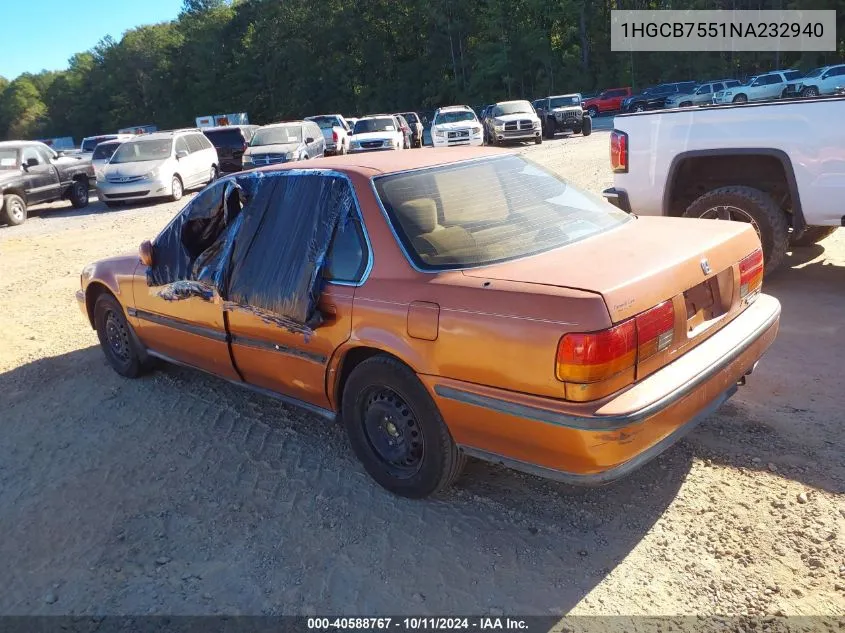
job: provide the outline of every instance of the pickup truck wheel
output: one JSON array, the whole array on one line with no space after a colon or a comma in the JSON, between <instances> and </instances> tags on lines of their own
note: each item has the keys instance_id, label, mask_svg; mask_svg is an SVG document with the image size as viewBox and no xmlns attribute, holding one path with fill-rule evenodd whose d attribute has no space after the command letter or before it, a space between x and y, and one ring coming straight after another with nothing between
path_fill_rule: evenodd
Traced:
<instances>
[{"instance_id":1,"label":"pickup truck wheel","mask_svg":"<svg viewBox=\"0 0 845 633\"><path fill-rule=\"evenodd\" d=\"M587 111L588 111L590 117L597 117L599 113L598 109L594 106L590 106L592 107L589 107Z\"/></svg>"},{"instance_id":2,"label":"pickup truck wheel","mask_svg":"<svg viewBox=\"0 0 845 633\"><path fill-rule=\"evenodd\" d=\"M369 358L355 367L344 386L341 407L342 419L353 450L371 477L382 486L395 494L411 498L422 498L433 494L452 484L461 473L465 460L451 436L434 401L412 370L394 358L380 355Z\"/></svg>"},{"instance_id":3,"label":"pickup truck wheel","mask_svg":"<svg viewBox=\"0 0 845 633\"><path fill-rule=\"evenodd\" d=\"M0 214L0 218L10 225L15 226L19 225L26 221L27 217L27 207L25 201L19 196L15 194L8 194L3 197L3 205L2 214Z\"/></svg>"},{"instance_id":4,"label":"pickup truck wheel","mask_svg":"<svg viewBox=\"0 0 845 633\"><path fill-rule=\"evenodd\" d=\"M747 103L748 99L746 95L744 94L740 94L736 96L735 96L732 101L734 103Z\"/></svg>"},{"instance_id":5,"label":"pickup truck wheel","mask_svg":"<svg viewBox=\"0 0 845 633\"><path fill-rule=\"evenodd\" d=\"M75 208L83 208L87 206L89 202L89 183L85 180L75 180L72 185L69 194L69 198L74 209Z\"/></svg>"},{"instance_id":6,"label":"pickup truck wheel","mask_svg":"<svg viewBox=\"0 0 845 633\"><path fill-rule=\"evenodd\" d=\"M789 245L795 247L804 247L811 246L823 240L835 232L838 227L834 226L808 226L802 234L797 238L790 235L789 241Z\"/></svg>"},{"instance_id":7,"label":"pickup truck wheel","mask_svg":"<svg viewBox=\"0 0 845 633\"><path fill-rule=\"evenodd\" d=\"M775 270L780 266L788 248L789 229L787 215L767 193L751 187L739 186L728 186L713 190L701 196L692 203L684 213L683 217L739 221L751 223L757 233L763 248L765 271L767 275Z\"/></svg>"},{"instance_id":8,"label":"pickup truck wheel","mask_svg":"<svg viewBox=\"0 0 845 633\"><path fill-rule=\"evenodd\" d=\"M542 136L539 135L534 138L534 140L535 144L540 145L538 144L542 144L543 141Z\"/></svg>"},{"instance_id":9,"label":"pickup truck wheel","mask_svg":"<svg viewBox=\"0 0 845 633\"><path fill-rule=\"evenodd\" d=\"M591 117L587 116L582 118L582 124L581 131L584 137L591 135L592 130L592 121Z\"/></svg>"},{"instance_id":10,"label":"pickup truck wheel","mask_svg":"<svg viewBox=\"0 0 845 633\"><path fill-rule=\"evenodd\" d=\"M184 191L182 182L179 176L174 176L172 180L171 191L171 195L170 197L171 201L178 201L182 198Z\"/></svg>"},{"instance_id":11,"label":"pickup truck wheel","mask_svg":"<svg viewBox=\"0 0 845 633\"><path fill-rule=\"evenodd\" d=\"M101 346L108 362L117 373L128 378L135 378L143 374L149 368L138 349L135 336L125 316L123 308L117 300L108 292L104 292L97 298L94 309L94 322Z\"/></svg>"}]
</instances>

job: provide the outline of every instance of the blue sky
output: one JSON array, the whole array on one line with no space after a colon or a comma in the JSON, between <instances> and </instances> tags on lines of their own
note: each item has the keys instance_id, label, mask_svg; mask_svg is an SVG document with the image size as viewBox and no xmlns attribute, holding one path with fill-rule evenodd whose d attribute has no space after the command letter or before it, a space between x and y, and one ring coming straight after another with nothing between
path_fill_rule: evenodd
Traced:
<instances>
[{"instance_id":1,"label":"blue sky","mask_svg":"<svg viewBox=\"0 0 845 633\"><path fill-rule=\"evenodd\" d=\"M182 6L182 0L11 0L3 3L2 20L5 27L0 42L0 75L12 80L23 72L36 73L43 69L60 70L67 67L67 60L75 53L88 50L108 34L118 41L125 31L137 26L170 20L177 16Z\"/></svg>"}]
</instances>

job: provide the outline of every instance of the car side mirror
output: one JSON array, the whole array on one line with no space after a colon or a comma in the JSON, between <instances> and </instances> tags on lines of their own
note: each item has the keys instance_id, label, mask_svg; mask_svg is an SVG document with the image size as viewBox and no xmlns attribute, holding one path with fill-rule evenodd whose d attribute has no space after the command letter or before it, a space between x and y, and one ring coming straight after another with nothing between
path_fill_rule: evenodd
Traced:
<instances>
[{"instance_id":1,"label":"car side mirror","mask_svg":"<svg viewBox=\"0 0 845 633\"><path fill-rule=\"evenodd\" d=\"M312 137L307 137L305 140L306 143L309 144L313 143L314 142L314 138Z\"/></svg>"},{"instance_id":2,"label":"car side mirror","mask_svg":"<svg viewBox=\"0 0 845 633\"><path fill-rule=\"evenodd\" d=\"M180 150L176 152L176 159L179 160L188 156L188 152L184 150Z\"/></svg>"},{"instance_id":3,"label":"car side mirror","mask_svg":"<svg viewBox=\"0 0 845 633\"><path fill-rule=\"evenodd\" d=\"M146 266L150 267L154 265L154 249L150 240L144 240L139 247L139 255L141 263Z\"/></svg>"},{"instance_id":4,"label":"car side mirror","mask_svg":"<svg viewBox=\"0 0 845 633\"><path fill-rule=\"evenodd\" d=\"M28 158L24 164L25 168L33 167L38 165L38 160L35 158L32 157Z\"/></svg>"}]
</instances>

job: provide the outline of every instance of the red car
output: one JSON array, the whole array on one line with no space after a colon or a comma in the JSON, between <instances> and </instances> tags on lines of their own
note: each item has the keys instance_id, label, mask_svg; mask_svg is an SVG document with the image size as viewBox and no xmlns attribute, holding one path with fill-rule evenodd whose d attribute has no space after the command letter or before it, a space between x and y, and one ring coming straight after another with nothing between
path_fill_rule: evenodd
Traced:
<instances>
[{"instance_id":1,"label":"red car","mask_svg":"<svg viewBox=\"0 0 845 633\"><path fill-rule=\"evenodd\" d=\"M602 113L611 112L621 110L623 100L632 95L632 90L630 87L606 89L596 97L584 100L583 107L591 117L595 117Z\"/></svg>"}]
</instances>

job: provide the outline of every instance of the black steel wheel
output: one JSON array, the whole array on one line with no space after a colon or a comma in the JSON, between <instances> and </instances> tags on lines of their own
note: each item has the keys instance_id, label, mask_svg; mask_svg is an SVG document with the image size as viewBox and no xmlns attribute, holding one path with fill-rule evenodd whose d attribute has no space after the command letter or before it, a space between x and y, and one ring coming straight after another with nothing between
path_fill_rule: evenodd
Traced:
<instances>
[{"instance_id":1,"label":"black steel wheel","mask_svg":"<svg viewBox=\"0 0 845 633\"><path fill-rule=\"evenodd\" d=\"M370 476L383 487L396 494L411 498L422 498L436 493L451 484L461 473L465 459L452 438L436 405L426 389L411 369L393 357L378 355L363 361L352 370L344 386L341 401L341 415L352 449Z\"/></svg>"},{"instance_id":2,"label":"black steel wheel","mask_svg":"<svg viewBox=\"0 0 845 633\"><path fill-rule=\"evenodd\" d=\"M94 323L101 346L108 362L117 373L125 377L134 378L144 373L148 367L148 362L139 349L132 329L125 316L123 308L119 302L109 292L105 292L96 299L94 311Z\"/></svg>"},{"instance_id":3,"label":"black steel wheel","mask_svg":"<svg viewBox=\"0 0 845 633\"><path fill-rule=\"evenodd\" d=\"M89 202L89 183L87 179L88 178L75 180L72 185L68 196L74 208L83 208L87 206Z\"/></svg>"}]
</instances>

